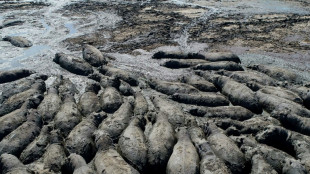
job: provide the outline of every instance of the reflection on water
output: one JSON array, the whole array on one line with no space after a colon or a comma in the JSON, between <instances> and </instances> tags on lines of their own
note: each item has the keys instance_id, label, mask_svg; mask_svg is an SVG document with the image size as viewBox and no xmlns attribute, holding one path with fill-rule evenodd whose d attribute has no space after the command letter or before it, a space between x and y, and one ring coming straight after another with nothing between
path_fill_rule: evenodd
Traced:
<instances>
[{"instance_id":1,"label":"reflection on water","mask_svg":"<svg viewBox=\"0 0 310 174\"><path fill-rule=\"evenodd\" d=\"M7 66L2 69L3 70L7 70L18 67L22 67L24 66L20 63L21 61L31 57L37 55L43 51L50 49L50 47L46 45L35 45L31 47L26 49L25 50L21 56L18 56L12 59L2 59L0 60L0 64L7 64L9 61L10 65L11 66Z\"/></svg>"},{"instance_id":2,"label":"reflection on water","mask_svg":"<svg viewBox=\"0 0 310 174\"><path fill-rule=\"evenodd\" d=\"M74 23L66 23L65 26L69 31L69 35L77 33L77 31L73 24Z\"/></svg>"},{"instance_id":3,"label":"reflection on water","mask_svg":"<svg viewBox=\"0 0 310 174\"><path fill-rule=\"evenodd\" d=\"M36 55L37 54L38 54L44 50L46 50L50 48L49 46L45 45L35 45L25 50L23 55L21 56L19 56L13 59L23 60L25 58Z\"/></svg>"},{"instance_id":4,"label":"reflection on water","mask_svg":"<svg viewBox=\"0 0 310 174\"><path fill-rule=\"evenodd\" d=\"M41 19L40 21L45 29L46 32L50 30L50 26L45 22L45 19Z\"/></svg>"}]
</instances>

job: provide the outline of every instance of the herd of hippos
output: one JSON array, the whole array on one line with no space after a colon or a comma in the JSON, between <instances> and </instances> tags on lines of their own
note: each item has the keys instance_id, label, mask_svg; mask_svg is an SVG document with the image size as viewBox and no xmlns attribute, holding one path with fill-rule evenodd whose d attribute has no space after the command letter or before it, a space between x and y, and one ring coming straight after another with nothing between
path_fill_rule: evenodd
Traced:
<instances>
[{"instance_id":1,"label":"herd of hippos","mask_svg":"<svg viewBox=\"0 0 310 174\"><path fill-rule=\"evenodd\" d=\"M285 69L263 65L241 66L239 57L231 53L195 53L157 52L151 58L162 60L161 65L172 69L187 68L192 70L192 75L180 78L177 82L165 81L154 78L148 78L112 66L98 49L90 45L85 45L83 49L83 59L62 53L57 53L53 61L69 72L93 79L85 86L85 92L75 97L79 92L71 80L62 76L48 76L24 69L0 72L1 89L0 96L0 170L2 174L56 173L93 174L136 174L140 173L195 174L240 174L244 173L259 174L306 174L310 172L310 86L299 79L297 75ZM20 38L9 37L4 39L15 45L32 46L28 42ZM50 85L46 85L46 79L55 78Z\"/></svg>"}]
</instances>

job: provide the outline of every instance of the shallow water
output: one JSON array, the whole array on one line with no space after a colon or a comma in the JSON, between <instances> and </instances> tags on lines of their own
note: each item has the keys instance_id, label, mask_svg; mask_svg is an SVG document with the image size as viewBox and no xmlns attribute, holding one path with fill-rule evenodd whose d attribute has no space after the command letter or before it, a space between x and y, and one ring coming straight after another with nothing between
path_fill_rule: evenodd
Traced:
<instances>
[{"instance_id":1,"label":"shallow water","mask_svg":"<svg viewBox=\"0 0 310 174\"><path fill-rule=\"evenodd\" d=\"M65 26L69 31L68 35L70 35L74 34L78 32L73 23L66 23Z\"/></svg>"},{"instance_id":2,"label":"shallow water","mask_svg":"<svg viewBox=\"0 0 310 174\"><path fill-rule=\"evenodd\" d=\"M16 57L15 59L19 60L23 60L28 57L33 56L40 53L41 52L45 50L50 49L50 47L46 45L35 45L31 47L24 51L24 54L21 56Z\"/></svg>"},{"instance_id":3,"label":"shallow water","mask_svg":"<svg viewBox=\"0 0 310 174\"><path fill-rule=\"evenodd\" d=\"M302 14L306 14L310 12L304 8L303 7L292 3L280 1L278 0L260 0L258 1L249 1L249 3L244 6L248 5L256 9L252 12L257 13L289 13Z\"/></svg>"},{"instance_id":4,"label":"shallow water","mask_svg":"<svg viewBox=\"0 0 310 174\"><path fill-rule=\"evenodd\" d=\"M3 70L7 70L17 68L24 68L26 67L22 64L20 62L26 59L37 55L41 53L46 50L50 49L50 47L46 45L35 45L31 47L24 50L23 54L12 59L6 60L4 59L0 60L0 64L6 64L6 66L1 69Z\"/></svg>"},{"instance_id":5,"label":"shallow water","mask_svg":"<svg viewBox=\"0 0 310 174\"><path fill-rule=\"evenodd\" d=\"M52 28L46 23L45 19L41 19L40 22L41 22L43 27L44 27L46 32L47 32Z\"/></svg>"}]
</instances>

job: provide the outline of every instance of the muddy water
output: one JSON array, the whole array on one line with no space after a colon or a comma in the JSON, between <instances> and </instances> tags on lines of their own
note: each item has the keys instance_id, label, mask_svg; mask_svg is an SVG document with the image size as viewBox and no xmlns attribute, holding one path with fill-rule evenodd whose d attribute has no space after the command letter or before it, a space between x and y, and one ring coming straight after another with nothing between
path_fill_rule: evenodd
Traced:
<instances>
[{"instance_id":1,"label":"muddy water","mask_svg":"<svg viewBox=\"0 0 310 174\"><path fill-rule=\"evenodd\" d=\"M88 78L75 75L63 69L53 62L54 55L58 52L63 52L68 54L72 54L78 57L81 57L81 51L69 51L66 45L63 41L68 38L75 37L91 33L100 28L114 28L118 22L122 19L115 14L108 12L91 13L91 11L86 15L65 15L60 11L64 6L77 1L63 0L49 0L47 1L34 1L49 3L49 6L41 8L34 8L22 10L18 9L9 9L5 11L0 10L0 24L7 19L15 19L24 21L26 22L22 25L15 26L1 29L0 36L3 37L7 35L16 36L22 36L27 38L33 42L33 46L29 48L20 48L12 46L9 42L0 41L0 71L5 70L9 70L23 68L35 70L37 72L50 75L58 75L60 74L68 78L76 84L79 91L83 93L86 83L90 81ZM22 1L25 2L34 2L32 1Z\"/></svg>"},{"instance_id":2,"label":"muddy water","mask_svg":"<svg viewBox=\"0 0 310 174\"><path fill-rule=\"evenodd\" d=\"M22 61L30 57L32 57L46 50L49 50L50 48L49 46L45 45L35 45L29 48L24 50L22 55L18 56L14 58L10 59L10 66L4 67L3 66L3 70L8 70L12 68L10 67L14 67L27 68L27 66L20 63ZM0 64L2 64L6 62L6 60L0 60Z\"/></svg>"},{"instance_id":3,"label":"muddy water","mask_svg":"<svg viewBox=\"0 0 310 174\"><path fill-rule=\"evenodd\" d=\"M65 39L82 35L89 33L101 27L113 27L120 18L113 14L108 13L90 14L87 16L66 16L59 12L64 6L73 2L71 1L61 1L53 0L49 1L38 1L41 2L46 2L51 5L40 9L35 8L27 10L11 10L0 12L0 16L4 19L14 16L13 19L17 19L25 21L24 25L9 27L1 30L0 37L3 37L7 35L14 36L22 36L27 38L33 42L33 47L24 49L16 48L13 46L2 41L0 41L1 49L5 49L5 53L0 53L0 70L16 69L27 66L28 68L36 70L40 72L56 74L63 73L55 70L47 70L44 65L52 64L52 58L56 52L61 52L70 53L80 57L80 53L75 53L67 50L66 45L62 43ZM33 64L28 65L29 61ZM31 1L22 1L26 3ZM98 22L94 20L98 18Z\"/></svg>"}]
</instances>

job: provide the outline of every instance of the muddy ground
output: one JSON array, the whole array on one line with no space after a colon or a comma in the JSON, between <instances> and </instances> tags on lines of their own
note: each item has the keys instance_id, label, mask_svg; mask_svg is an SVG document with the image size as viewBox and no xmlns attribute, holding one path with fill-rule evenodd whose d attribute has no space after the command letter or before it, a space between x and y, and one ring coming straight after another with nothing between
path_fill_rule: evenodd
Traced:
<instances>
[{"instance_id":1,"label":"muddy ground","mask_svg":"<svg viewBox=\"0 0 310 174\"><path fill-rule=\"evenodd\" d=\"M0 1L0 173L120 173L220 173L227 174L296 173L305 174L310 173L310 137L310 2L303 0L259 0L221 1L216 0L124 1L90 1L86 0L68 1L49 0L43 1L24 0L20 1ZM86 44L95 46L89 51L105 60L99 66L91 64L81 52ZM32 47L22 48L8 42L6 36L22 36L32 43ZM18 21L7 27L8 21ZM11 70L28 69L21 71Z\"/></svg>"}]
</instances>

